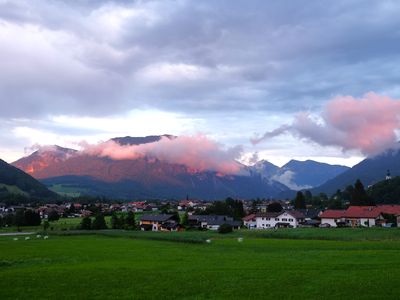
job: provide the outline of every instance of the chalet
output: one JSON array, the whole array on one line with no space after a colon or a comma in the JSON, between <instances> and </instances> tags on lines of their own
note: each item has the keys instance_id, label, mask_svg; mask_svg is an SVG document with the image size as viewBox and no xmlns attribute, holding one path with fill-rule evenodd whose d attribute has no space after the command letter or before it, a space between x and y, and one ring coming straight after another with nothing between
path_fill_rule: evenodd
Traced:
<instances>
[{"instance_id":1,"label":"chalet","mask_svg":"<svg viewBox=\"0 0 400 300\"><path fill-rule=\"evenodd\" d=\"M267 229L272 228L287 227L294 228L298 227L300 223L304 222L305 218L304 214L301 212L293 210L284 211L278 212L272 212L260 213L256 214L255 218L256 226L253 228L260 229Z\"/></svg>"},{"instance_id":2,"label":"chalet","mask_svg":"<svg viewBox=\"0 0 400 300\"><path fill-rule=\"evenodd\" d=\"M377 207L373 206L350 206L345 212L344 216L346 223L352 227L356 227L360 226L365 227L372 227L377 225L378 220L383 219L381 211Z\"/></svg>"},{"instance_id":3,"label":"chalet","mask_svg":"<svg viewBox=\"0 0 400 300\"><path fill-rule=\"evenodd\" d=\"M140 216L140 226L141 230L146 231L176 231L180 229L179 223L175 220L175 216L170 214L149 214L145 215Z\"/></svg>"},{"instance_id":4,"label":"chalet","mask_svg":"<svg viewBox=\"0 0 400 300\"><path fill-rule=\"evenodd\" d=\"M395 218L400 215L400 205L379 205L377 206L351 206L345 210L327 210L323 212L320 216L321 220L321 226L332 226L330 227L346 226L359 227L357 226L368 227L379 226L386 223L385 216L391 215Z\"/></svg>"},{"instance_id":5,"label":"chalet","mask_svg":"<svg viewBox=\"0 0 400 300\"><path fill-rule=\"evenodd\" d=\"M219 228L222 224L226 224L230 225L235 229L239 229L242 224L242 222L240 221L236 221L231 217L226 216L222 215L190 215L189 214L188 219L189 226L213 230L218 230Z\"/></svg>"},{"instance_id":6,"label":"chalet","mask_svg":"<svg viewBox=\"0 0 400 300\"><path fill-rule=\"evenodd\" d=\"M344 216L345 210L326 210L320 214L321 222L321 226L326 227L338 227L338 223L339 225L339 226L345 222L345 220Z\"/></svg>"},{"instance_id":7,"label":"chalet","mask_svg":"<svg viewBox=\"0 0 400 300\"><path fill-rule=\"evenodd\" d=\"M251 229L257 228L256 227L257 223L256 222L256 214L251 214L247 216L246 215L243 219L242 217L243 224L246 228Z\"/></svg>"}]
</instances>

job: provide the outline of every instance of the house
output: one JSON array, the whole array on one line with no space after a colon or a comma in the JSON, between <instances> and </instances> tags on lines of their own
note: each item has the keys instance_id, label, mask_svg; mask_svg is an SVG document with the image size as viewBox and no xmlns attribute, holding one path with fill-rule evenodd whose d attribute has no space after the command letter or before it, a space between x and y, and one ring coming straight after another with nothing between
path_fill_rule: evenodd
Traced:
<instances>
[{"instance_id":1,"label":"house","mask_svg":"<svg viewBox=\"0 0 400 300\"><path fill-rule=\"evenodd\" d=\"M320 214L321 222L321 226L334 227L338 227L338 223L340 227L340 223L341 224L345 222L344 216L345 210L326 210Z\"/></svg>"},{"instance_id":2,"label":"house","mask_svg":"<svg viewBox=\"0 0 400 300\"><path fill-rule=\"evenodd\" d=\"M213 230L218 230L219 228L222 224L226 224L230 225L235 229L239 229L242 224L242 222L240 221L236 221L231 217L226 216L222 215L190 215L189 214L188 219L189 226Z\"/></svg>"},{"instance_id":3,"label":"house","mask_svg":"<svg viewBox=\"0 0 400 300\"><path fill-rule=\"evenodd\" d=\"M272 212L260 213L256 214L255 218L256 226L253 228L260 229L264 229L284 227L297 228L305 219L304 213L294 210L285 210L280 212Z\"/></svg>"},{"instance_id":4,"label":"house","mask_svg":"<svg viewBox=\"0 0 400 300\"><path fill-rule=\"evenodd\" d=\"M142 215L140 218L140 226L141 230L146 231L176 231L180 229L180 225L179 224L175 219L175 215L167 214L145 214L147 215Z\"/></svg>"},{"instance_id":5,"label":"house","mask_svg":"<svg viewBox=\"0 0 400 300\"><path fill-rule=\"evenodd\" d=\"M345 212L344 216L346 224L347 224L353 227L359 227L357 226L367 227L371 227L376 226L379 219L383 219L381 211L374 206L350 206Z\"/></svg>"},{"instance_id":6,"label":"house","mask_svg":"<svg viewBox=\"0 0 400 300\"><path fill-rule=\"evenodd\" d=\"M251 214L247 216L246 215L243 219L242 217L243 225L249 229L253 229L256 228L257 223L256 222L256 214Z\"/></svg>"},{"instance_id":7,"label":"house","mask_svg":"<svg viewBox=\"0 0 400 300\"><path fill-rule=\"evenodd\" d=\"M376 206L351 206L345 210L327 210L323 212L320 216L321 220L321 226L328 225L332 227L346 226L359 227L357 226L368 227L379 226L385 224L387 220L385 220L384 215L393 215L395 219L395 217L400 214L400 205L380 205Z\"/></svg>"}]
</instances>

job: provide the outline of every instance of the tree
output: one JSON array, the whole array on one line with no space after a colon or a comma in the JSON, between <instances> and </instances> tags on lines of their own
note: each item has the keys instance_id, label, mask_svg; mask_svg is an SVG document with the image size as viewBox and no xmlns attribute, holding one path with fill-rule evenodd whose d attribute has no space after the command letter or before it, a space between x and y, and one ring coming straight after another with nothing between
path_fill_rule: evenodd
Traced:
<instances>
[{"instance_id":1,"label":"tree","mask_svg":"<svg viewBox=\"0 0 400 300\"><path fill-rule=\"evenodd\" d=\"M189 217L188 216L188 212L185 212L182 217L181 224L181 225L186 226L188 226L188 221Z\"/></svg>"},{"instance_id":2,"label":"tree","mask_svg":"<svg viewBox=\"0 0 400 300\"><path fill-rule=\"evenodd\" d=\"M114 229L122 229L122 225L121 218L119 218L117 214L114 212L113 211L111 218L111 228Z\"/></svg>"},{"instance_id":3,"label":"tree","mask_svg":"<svg viewBox=\"0 0 400 300\"><path fill-rule=\"evenodd\" d=\"M306 207L305 198L302 192L300 191L298 191L296 195L296 197L294 203L295 209L305 209Z\"/></svg>"},{"instance_id":4,"label":"tree","mask_svg":"<svg viewBox=\"0 0 400 300\"><path fill-rule=\"evenodd\" d=\"M43 223L43 230L46 232L50 225L50 224L46 219Z\"/></svg>"},{"instance_id":5,"label":"tree","mask_svg":"<svg viewBox=\"0 0 400 300\"><path fill-rule=\"evenodd\" d=\"M90 230L92 227L92 222L90 217L87 216L83 218L80 224L80 229L85 230Z\"/></svg>"},{"instance_id":6,"label":"tree","mask_svg":"<svg viewBox=\"0 0 400 300\"><path fill-rule=\"evenodd\" d=\"M277 202L273 202L273 203L268 204L267 208L267 212L280 212L284 209L283 208L281 204Z\"/></svg>"},{"instance_id":7,"label":"tree","mask_svg":"<svg viewBox=\"0 0 400 300\"><path fill-rule=\"evenodd\" d=\"M18 209L15 214L15 224L18 228L18 230L20 226L24 226L25 224L25 214L23 209Z\"/></svg>"},{"instance_id":8,"label":"tree","mask_svg":"<svg viewBox=\"0 0 400 300\"><path fill-rule=\"evenodd\" d=\"M76 213L76 209L73 203L70 205L69 212L71 214L72 214Z\"/></svg>"},{"instance_id":9,"label":"tree","mask_svg":"<svg viewBox=\"0 0 400 300\"><path fill-rule=\"evenodd\" d=\"M219 233L224 234L232 232L233 230L232 226L228 224L223 224L219 226L218 231Z\"/></svg>"},{"instance_id":10,"label":"tree","mask_svg":"<svg viewBox=\"0 0 400 300\"><path fill-rule=\"evenodd\" d=\"M60 219L60 216L57 211L53 210L48 214L48 220L49 222L56 221Z\"/></svg>"},{"instance_id":11,"label":"tree","mask_svg":"<svg viewBox=\"0 0 400 300\"><path fill-rule=\"evenodd\" d=\"M311 192L312 191L306 190L304 193L305 200L307 204L311 204L313 196Z\"/></svg>"},{"instance_id":12,"label":"tree","mask_svg":"<svg viewBox=\"0 0 400 300\"><path fill-rule=\"evenodd\" d=\"M38 226L42 223L41 222L40 214L35 212L31 210L26 210L24 215L25 221L26 222L24 222L26 226Z\"/></svg>"},{"instance_id":13,"label":"tree","mask_svg":"<svg viewBox=\"0 0 400 300\"><path fill-rule=\"evenodd\" d=\"M107 229L107 226L104 217L104 215L100 213L96 215L94 220L92 224L92 229L96 230Z\"/></svg>"},{"instance_id":14,"label":"tree","mask_svg":"<svg viewBox=\"0 0 400 300\"><path fill-rule=\"evenodd\" d=\"M125 223L128 229L136 229L136 227L135 214L131 211L129 211L126 218L125 219Z\"/></svg>"},{"instance_id":15,"label":"tree","mask_svg":"<svg viewBox=\"0 0 400 300\"><path fill-rule=\"evenodd\" d=\"M354 190L353 190L350 203L351 205L362 206L373 205L373 202L369 197L366 192L362 183L358 178L354 186Z\"/></svg>"}]
</instances>

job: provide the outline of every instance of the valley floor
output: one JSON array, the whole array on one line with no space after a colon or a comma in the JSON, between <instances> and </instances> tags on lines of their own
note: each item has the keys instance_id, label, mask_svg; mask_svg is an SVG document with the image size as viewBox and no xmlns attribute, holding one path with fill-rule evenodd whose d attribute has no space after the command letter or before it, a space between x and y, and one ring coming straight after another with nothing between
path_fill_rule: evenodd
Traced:
<instances>
[{"instance_id":1,"label":"valley floor","mask_svg":"<svg viewBox=\"0 0 400 300\"><path fill-rule=\"evenodd\" d=\"M332 230L308 229L300 231L277 231L281 236L265 236L266 232L256 232L244 231L226 235L206 232L163 233L115 231L89 232L65 232L61 235L52 235L46 240L32 235L30 241L20 237L17 241L8 236L0 237L0 299L71 299L227 299L393 299L398 298L400 291L398 280L400 276L400 229L354 229L338 229ZM351 241L339 238L351 234ZM322 240L329 232L333 232L328 240ZM238 236L244 236L243 242L238 241ZM210 238L211 243L204 242Z\"/></svg>"}]
</instances>

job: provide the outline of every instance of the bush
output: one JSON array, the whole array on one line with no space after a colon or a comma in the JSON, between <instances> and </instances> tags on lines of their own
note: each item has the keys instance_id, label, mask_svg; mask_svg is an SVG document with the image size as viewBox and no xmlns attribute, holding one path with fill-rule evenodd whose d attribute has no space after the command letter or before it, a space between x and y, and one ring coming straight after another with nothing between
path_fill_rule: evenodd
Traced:
<instances>
[{"instance_id":1,"label":"bush","mask_svg":"<svg viewBox=\"0 0 400 300\"><path fill-rule=\"evenodd\" d=\"M84 217L81 222L80 227L80 229L85 230L90 230L92 225L91 218L89 217Z\"/></svg>"},{"instance_id":2,"label":"bush","mask_svg":"<svg viewBox=\"0 0 400 300\"><path fill-rule=\"evenodd\" d=\"M219 233L223 234L232 232L233 230L232 226L228 224L224 224L220 225L220 226L218 230Z\"/></svg>"}]
</instances>

